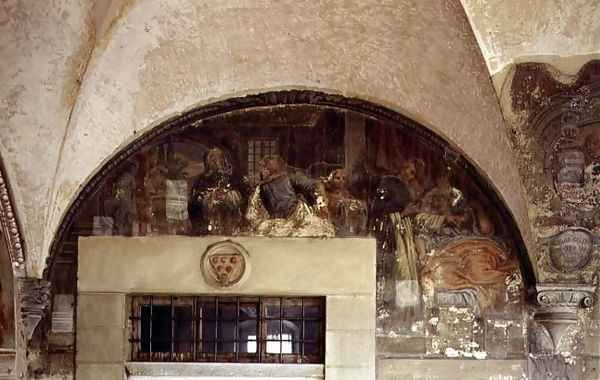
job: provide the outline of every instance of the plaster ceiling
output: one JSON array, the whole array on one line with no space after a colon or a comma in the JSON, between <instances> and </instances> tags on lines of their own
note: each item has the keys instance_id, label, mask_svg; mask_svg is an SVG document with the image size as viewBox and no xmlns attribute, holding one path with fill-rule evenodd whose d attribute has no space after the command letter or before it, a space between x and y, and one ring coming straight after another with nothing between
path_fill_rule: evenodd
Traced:
<instances>
[{"instance_id":1,"label":"plaster ceiling","mask_svg":"<svg viewBox=\"0 0 600 380\"><path fill-rule=\"evenodd\" d=\"M582 65L589 61L600 57L600 2L596 0L461 0L495 85L499 89L507 71L514 63L529 62L548 63L564 74L573 75L577 73Z\"/></svg>"}]
</instances>

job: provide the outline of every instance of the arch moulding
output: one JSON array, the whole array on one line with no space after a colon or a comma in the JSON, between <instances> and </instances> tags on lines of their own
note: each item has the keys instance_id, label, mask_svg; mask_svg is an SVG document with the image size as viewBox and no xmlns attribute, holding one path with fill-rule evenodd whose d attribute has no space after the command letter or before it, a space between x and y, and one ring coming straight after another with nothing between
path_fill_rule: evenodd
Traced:
<instances>
[{"instance_id":1,"label":"arch moulding","mask_svg":"<svg viewBox=\"0 0 600 380\"><path fill-rule=\"evenodd\" d=\"M21 232L21 228L18 222L16 212L13 206L14 202L10 192L8 180L2 160L0 158L0 224L3 236L6 242L15 277L23 277L25 274L25 262L24 245Z\"/></svg>"}]
</instances>

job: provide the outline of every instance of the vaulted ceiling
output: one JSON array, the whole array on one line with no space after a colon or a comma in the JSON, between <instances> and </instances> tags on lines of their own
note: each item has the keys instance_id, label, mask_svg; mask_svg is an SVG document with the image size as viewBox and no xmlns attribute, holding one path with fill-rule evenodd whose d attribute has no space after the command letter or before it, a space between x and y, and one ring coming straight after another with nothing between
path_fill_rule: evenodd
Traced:
<instances>
[{"instance_id":1,"label":"vaulted ceiling","mask_svg":"<svg viewBox=\"0 0 600 380\"><path fill-rule=\"evenodd\" d=\"M61 219L81 187L105 161L134 138L139 131L149 129L162 120L212 100L269 89L296 87L313 88L364 98L394 109L424 124L463 150L497 188L527 236L527 219L523 195L496 96L504 78L514 63L529 61L549 63L568 74L575 74L584 63L600 55L600 7L595 0L402 0L311 1L227 0L218 1L188 0L6 0L0 3L0 80L0 153L6 168L26 244L29 273L34 276L41 275L48 250Z\"/></svg>"}]
</instances>

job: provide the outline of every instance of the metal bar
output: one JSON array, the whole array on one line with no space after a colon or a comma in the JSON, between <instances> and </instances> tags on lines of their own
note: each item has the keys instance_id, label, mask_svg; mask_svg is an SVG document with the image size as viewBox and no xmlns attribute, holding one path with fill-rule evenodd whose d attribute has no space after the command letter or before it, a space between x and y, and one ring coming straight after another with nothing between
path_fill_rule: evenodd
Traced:
<instances>
[{"instance_id":1,"label":"metal bar","mask_svg":"<svg viewBox=\"0 0 600 380\"><path fill-rule=\"evenodd\" d=\"M325 300L327 298L323 297L319 299L320 311L319 315L320 317L320 332L317 337L319 349L319 360L324 362L325 352L325 344L324 342L326 329L325 331L326 311L326 307Z\"/></svg>"},{"instance_id":2,"label":"metal bar","mask_svg":"<svg viewBox=\"0 0 600 380\"><path fill-rule=\"evenodd\" d=\"M239 332L240 309L240 296L236 297L236 313L235 328L234 339L235 341L234 343L235 359L237 363L239 360L240 343Z\"/></svg>"},{"instance_id":3,"label":"metal bar","mask_svg":"<svg viewBox=\"0 0 600 380\"><path fill-rule=\"evenodd\" d=\"M136 326L135 325L140 322L134 322L134 320L130 319L131 338L130 349L131 350L130 355L131 360L134 360L139 359L134 357L134 348L136 343L134 343L135 337ZM136 299L134 296L131 300L131 314L132 318L135 314L135 306L134 304Z\"/></svg>"},{"instance_id":4,"label":"metal bar","mask_svg":"<svg viewBox=\"0 0 600 380\"><path fill-rule=\"evenodd\" d=\"M192 298L192 312L193 334L193 352L192 361L197 361L198 345L199 329L198 306L197 297Z\"/></svg>"},{"instance_id":5,"label":"metal bar","mask_svg":"<svg viewBox=\"0 0 600 380\"><path fill-rule=\"evenodd\" d=\"M171 328L171 334L170 355L170 360L174 362L174 354L175 334L175 314L174 309L175 311L174 302L174 297L172 296L171 295L170 300Z\"/></svg>"},{"instance_id":6,"label":"metal bar","mask_svg":"<svg viewBox=\"0 0 600 380\"><path fill-rule=\"evenodd\" d=\"M300 344L301 348L301 352L300 363L302 363L304 359L305 351L305 328L304 307L304 297L302 297L301 300L301 322L302 328Z\"/></svg>"},{"instance_id":7,"label":"metal bar","mask_svg":"<svg viewBox=\"0 0 600 380\"><path fill-rule=\"evenodd\" d=\"M280 302L279 307L279 328L280 326L279 333L279 348L280 346L279 355L279 363L282 363L283 353L283 301L283 297L280 297L279 302Z\"/></svg>"},{"instance_id":8,"label":"metal bar","mask_svg":"<svg viewBox=\"0 0 600 380\"><path fill-rule=\"evenodd\" d=\"M214 324L215 322L214 333L214 361L216 362L217 358L218 342L218 334L219 314L219 298L215 296L215 317Z\"/></svg>"},{"instance_id":9,"label":"metal bar","mask_svg":"<svg viewBox=\"0 0 600 380\"><path fill-rule=\"evenodd\" d=\"M263 303L263 298L259 296L259 307L257 315L257 324L258 322L257 331L257 337L256 335L257 343L257 348L258 362L262 364L263 358Z\"/></svg>"},{"instance_id":10,"label":"metal bar","mask_svg":"<svg viewBox=\"0 0 600 380\"><path fill-rule=\"evenodd\" d=\"M153 296L149 296L150 298L150 314L149 333L149 357L150 361L153 361L152 348L152 340L153 336L152 332L153 324L152 322L153 318Z\"/></svg>"}]
</instances>

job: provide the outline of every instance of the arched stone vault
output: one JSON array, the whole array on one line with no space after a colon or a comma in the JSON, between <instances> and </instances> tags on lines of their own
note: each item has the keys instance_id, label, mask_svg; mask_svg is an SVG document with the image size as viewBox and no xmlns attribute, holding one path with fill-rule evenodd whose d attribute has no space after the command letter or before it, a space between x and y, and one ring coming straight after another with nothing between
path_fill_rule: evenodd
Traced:
<instances>
[{"instance_id":1,"label":"arched stone vault","mask_svg":"<svg viewBox=\"0 0 600 380\"><path fill-rule=\"evenodd\" d=\"M56 173L43 185L50 189L46 195L40 184L31 187L38 190L29 197L25 184L20 190L30 207L43 198L42 212L30 215L23 221L24 229L34 231L25 238L32 253L30 267L32 276L41 276L48 253L64 215L82 188L104 163L143 132L149 131L163 121L197 107L234 97L285 89L309 89L361 99L381 105L408 117L429 128L463 153L494 187L514 216L529 252L534 252L524 195L495 94L485 63L462 7L459 1L362 1L333 3L329 1L258 1L127 1L105 32L98 31L89 62L83 64L85 71L77 92L74 109L68 116L62 139L56 139L60 151L46 160L40 160L34 167L17 165L11 171ZM15 148L8 144L4 152Z\"/></svg>"}]
</instances>

